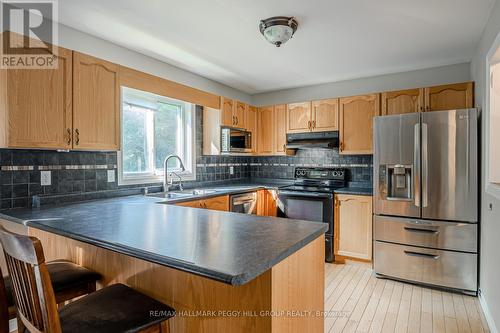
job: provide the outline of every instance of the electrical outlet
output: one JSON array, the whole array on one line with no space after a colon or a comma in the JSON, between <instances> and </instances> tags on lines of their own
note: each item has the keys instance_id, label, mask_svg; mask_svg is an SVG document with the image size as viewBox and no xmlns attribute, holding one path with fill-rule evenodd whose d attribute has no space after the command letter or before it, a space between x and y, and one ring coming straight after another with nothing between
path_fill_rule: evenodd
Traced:
<instances>
[{"instance_id":1,"label":"electrical outlet","mask_svg":"<svg viewBox=\"0 0 500 333\"><path fill-rule=\"evenodd\" d=\"M230 175L233 175L234 173L234 168L235 167L231 166L229 168Z\"/></svg>"},{"instance_id":2,"label":"electrical outlet","mask_svg":"<svg viewBox=\"0 0 500 333\"><path fill-rule=\"evenodd\" d=\"M41 181L41 185L43 186L47 186L51 185L51 171L41 171L40 177Z\"/></svg>"},{"instance_id":3,"label":"electrical outlet","mask_svg":"<svg viewBox=\"0 0 500 333\"><path fill-rule=\"evenodd\" d=\"M115 170L108 170L107 173L107 182L115 182Z\"/></svg>"}]
</instances>

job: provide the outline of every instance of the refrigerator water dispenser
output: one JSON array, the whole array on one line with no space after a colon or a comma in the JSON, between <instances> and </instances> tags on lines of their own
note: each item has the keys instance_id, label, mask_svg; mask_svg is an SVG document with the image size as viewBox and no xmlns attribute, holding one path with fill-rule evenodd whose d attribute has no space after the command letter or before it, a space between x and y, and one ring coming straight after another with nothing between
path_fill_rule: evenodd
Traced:
<instances>
[{"instance_id":1,"label":"refrigerator water dispenser","mask_svg":"<svg viewBox=\"0 0 500 333\"><path fill-rule=\"evenodd\" d=\"M387 174L387 200L412 200L412 165L401 165L387 165L386 176Z\"/></svg>"}]
</instances>

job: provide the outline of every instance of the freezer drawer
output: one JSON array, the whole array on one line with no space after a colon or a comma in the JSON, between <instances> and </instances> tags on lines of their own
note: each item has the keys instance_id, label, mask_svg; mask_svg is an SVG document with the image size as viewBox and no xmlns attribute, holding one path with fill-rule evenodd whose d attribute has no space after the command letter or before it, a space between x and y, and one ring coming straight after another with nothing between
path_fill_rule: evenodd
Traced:
<instances>
[{"instance_id":1,"label":"freezer drawer","mask_svg":"<svg viewBox=\"0 0 500 333\"><path fill-rule=\"evenodd\" d=\"M406 218L402 218L379 216L374 216L374 239L377 240L414 246L469 252L478 252L478 228L477 224L473 224L454 222L432 221Z\"/></svg>"},{"instance_id":2,"label":"freezer drawer","mask_svg":"<svg viewBox=\"0 0 500 333\"><path fill-rule=\"evenodd\" d=\"M374 269L376 273L395 278L432 285L464 290L473 292L477 291L477 254L420 248L374 241Z\"/></svg>"}]
</instances>

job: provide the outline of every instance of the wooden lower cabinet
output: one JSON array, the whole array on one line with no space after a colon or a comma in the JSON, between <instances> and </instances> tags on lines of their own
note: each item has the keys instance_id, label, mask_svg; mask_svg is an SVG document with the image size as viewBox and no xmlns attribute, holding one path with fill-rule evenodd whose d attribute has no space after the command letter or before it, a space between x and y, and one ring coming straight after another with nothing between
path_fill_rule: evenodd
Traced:
<instances>
[{"instance_id":1,"label":"wooden lower cabinet","mask_svg":"<svg viewBox=\"0 0 500 333\"><path fill-rule=\"evenodd\" d=\"M257 215L262 216L269 216L276 217L277 213L276 196L277 196L276 191L272 190L259 190L257 193Z\"/></svg>"},{"instance_id":2,"label":"wooden lower cabinet","mask_svg":"<svg viewBox=\"0 0 500 333\"><path fill-rule=\"evenodd\" d=\"M335 194L334 225L334 253L336 257L336 261L342 261L346 258L358 259L365 261L372 261L372 196Z\"/></svg>"},{"instance_id":3,"label":"wooden lower cabinet","mask_svg":"<svg viewBox=\"0 0 500 333\"><path fill-rule=\"evenodd\" d=\"M224 211L229 211L229 196L220 196L206 199L189 201L177 203L174 205L180 206L196 208L200 208L213 210Z\"/></svg>"}]
</instances>

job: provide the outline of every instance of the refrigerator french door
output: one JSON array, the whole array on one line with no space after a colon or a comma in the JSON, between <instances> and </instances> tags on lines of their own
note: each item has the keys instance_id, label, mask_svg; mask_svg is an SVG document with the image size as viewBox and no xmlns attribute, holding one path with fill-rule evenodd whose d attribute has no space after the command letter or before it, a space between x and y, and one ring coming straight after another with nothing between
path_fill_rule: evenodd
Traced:
<instances>
[{"instance_id":1,"label":"refrigerator french door","mask_svg":"<svg viewBox=\"0 0 500 333\"><path fill-rule=\"evenodd\" d=\"M399 279L456 289L471 293L477 292L478 204L478 156L477 109L465 109L379 117L374 118L374 267L376 273Z\"/></svg>"}]
</instances>

